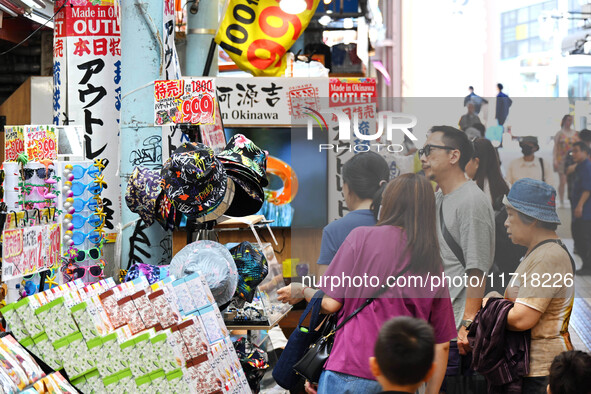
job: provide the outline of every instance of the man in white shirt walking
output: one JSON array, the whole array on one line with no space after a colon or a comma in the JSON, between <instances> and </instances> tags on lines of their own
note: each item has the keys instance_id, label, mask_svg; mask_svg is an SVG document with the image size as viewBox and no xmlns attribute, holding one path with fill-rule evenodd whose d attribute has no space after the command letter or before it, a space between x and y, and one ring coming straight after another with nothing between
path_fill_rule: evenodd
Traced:
<instances>
[{"instance_id":1,"label":"man in white shirt walking","mask_svg":"<svg viewBox=\"0 0 591 394\"><path fill-rule=\"evenodd\" d=\"M510 184L514 184L518 180L524 178L529 178L542 181L554 187L555 187L553 176L552 164L549 160L544 161L542 157L536 158L535 153L540 149L538 143L537 137L529 136L521 138L520 145L523 155L523 157L515 159L509 164L506 175L506 179Z\"/></svg>"}]
</instances>

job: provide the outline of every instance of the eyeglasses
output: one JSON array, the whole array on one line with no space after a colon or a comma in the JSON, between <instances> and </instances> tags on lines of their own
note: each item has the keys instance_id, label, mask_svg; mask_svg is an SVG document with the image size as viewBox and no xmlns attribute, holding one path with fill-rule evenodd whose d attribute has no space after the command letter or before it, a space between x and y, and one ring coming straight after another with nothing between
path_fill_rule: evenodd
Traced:
<instances>
[{"instance_id":1,"label":"eyeglasses","mask_svg":"<svg viewBox=\"0 0 591 394\"><path fill-rule=\"evenodd\" d=\"M86 274L87 272L92 276L96 278L102 277L103 273L103 269L98 265L93 265L91 266L77 266L79 267L72 269L73 273L75 276L75 278L82 278L87 275Z\"/></svg>"},{"instance_id":2,"label":"eyeglasses","mask_svg":"<svg viewBox=\"0 0 591 394\"><path fill-rule=\"evenodd\" d=\"M78 250L78 252L76 258L76 262L82 262L89 259L92 260L97 260L100 258L101 254L99 248L95 247L87 250Z\"/></svg>"},{"instance_id":3,"label":"eyeglasses","mask_svg":"<svg viewBox=\"0 0 591 394\"><path fill-rule=\"evenodd\" d=\"M73 165L72 172L75 180L83 178L86 173L87 173L87 171L89 176L94 178L98 176L101 172L101 168L100 170L95 164L92 164L87 167L86 168L80 165Z\"/></svg>"},{"instance_id":4,"label":"eyeglasses","mask_svg":"<svg viewBox=\"0 0 591 394\"><path fill-rule=\"evenodd\" d=\"M73 181L72 184L71 189L74 195L74 196L78 196L82 195L87 188L90 193L95 194L100 194L104 188L100 185L98 185L94 183L86 184L83 183L78 181Z\"/></svg>"},{"instance_id":5,"label":"eyeglasses","mask_svg":"<svg viewBox=\"0 0 591 394\"><path fill-rule=\"evenodd\" d=\"M46 186L33 186L25 185L31 187L30 191L28 191L27 195L29 195L34 191L32 190L37 190L37 192L42 198L47 199L53 199L57 198L57 195L56 195L49 190Z\"/></svg>"},{"instance_id":6,"label":"eyeglasses","mask_svg":"<svg viewBox=\"0 0 591 394\"><path fill-rule=\"evenodd\" d=\"M83 231L74 231L72 236L72 240L75 246L76 245L80 245L88 238L90 242L94 243L95 244L99 244L103 238L103 234L94 230L91 231L85 234Z\"/></svg>"},{"instance_id":7,"label":"eyeglasses","mask_svg":"<svg viewBox=\"0 0 591 394\"><path fill-rule=\"evenodd\" d=\"M80 214L76 214L72 215L72 219L71 222L75 229L79 229L83 227L87 221L91 226L96 228L104 224L104 220L103 215L99 215L95 213L89 216L90 217L85 217Z\"/></svg>"},{"instance_id":8,"label":"eyeglasses","mask_svg":"<svg viewBox=\"0 0 591 394\"><path fill-rule=\"evenodd\" d=\"M431 151L433 148L449 150L456 150L456 148L447 146L437 145L427 144L421 149L419 149L418 154L419 152L419 157L423 155L427 157L430 155Z\"/></svg>"},{"instance_id":9,"label":"eyeglasses","mask_svg":"<svg viewBox=\"0 0 591 394\"><path fill-rule=\"evenodd\" d=\"M39 178L44 179L49 177L53 174L54 170L53 169L49 169L43 168L33 169L25 168L24 171L25 176L25 180L31 179L36 173Z\"/></svg>"},{"instance_id":10,"label":"eyeglasses","mask_svg":"<svg viewBox=\"0 0 591 394\"><path fill-rule=\"evenodd\" d=\"M76 212L80 212L84 210L85 206L88 205L88 209L92 211L96 210L97 206L98 208L98 203L97 199L93 196L86 200L80 197L74 199L73 206L73 207Z\"/></svg>"}]
</instances>

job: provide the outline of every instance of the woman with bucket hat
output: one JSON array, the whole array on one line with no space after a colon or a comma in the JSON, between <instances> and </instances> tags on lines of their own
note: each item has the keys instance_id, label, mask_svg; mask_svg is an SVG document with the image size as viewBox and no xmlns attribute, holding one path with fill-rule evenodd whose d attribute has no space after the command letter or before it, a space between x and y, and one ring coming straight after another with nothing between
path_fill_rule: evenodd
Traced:
<instances>
[{"instance_id":1,"label":"woman with bucket hat","mask_svg":"<svg viewBox=\"0 0 591 394\"><path fill-rule=\"evenodd\" d=\"M507 208L508 216L505 225L512 242L527 247L527 252L514 274L504 280L507 285L504 298L514 302L506 317L506 329L513 331L524 331L531 330L531 342L529 350L529 371L523 380L522 393L545 393L550 365L555 356L566 350L572 350L568 326L574 300L574 263L568 251L556 233L560 220L556 212L556 192L553 187L543 182L529 178L517 180L503 201Z\"/></svg>"}]
</instances>

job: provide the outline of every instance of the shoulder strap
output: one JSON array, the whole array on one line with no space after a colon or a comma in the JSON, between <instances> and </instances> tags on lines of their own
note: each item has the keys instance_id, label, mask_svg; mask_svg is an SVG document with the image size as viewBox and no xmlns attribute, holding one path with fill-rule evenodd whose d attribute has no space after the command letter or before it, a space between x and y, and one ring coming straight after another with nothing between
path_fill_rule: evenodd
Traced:
<instances>
[{"instance_id":1,"label":"shoulder strap","mask_svg":"<svg viewBox=\"0 0 591 394\"><path fill-rule=\"evenodd\" d=\"M547 243L555 243L562 247L567 254L570 260L573 272L573 275L576 271L576 265L573 258L568 249L560 239L548 239L539 243L531 250L529 254L531 254L534 250L543 245Z\"/></svg>"},{"instance_id":2,"label":"shoulder strap","mask_svg":"<svg viewBox=\"0 0 591 394\"><path fill-rule=\"evenodd\" d=\"M340 324L336 326L334 330L335 332L338 330L365 308L367 306L373 302L377 298L384 293L389 290L389 286L383 286L376 291L371 298L366 299L366 301L353 312L343 320ZM407 264L409 265L396 276L401 276L405 274L410 268L411 264Z\"/></svg>"},{"instance_id":3,"label":"shoulder strap","mask_svg":"<svg viewBox=\"0 0 591 394\"><path fill-rule=\"evenodd\" d=\"M539 159L541 167L542 178L542 182L545 182L545 172L543 159L541 156Z\"/></svg>"},{"instance_id":4,"label":"shoulder strap","mask_svg":"<svg viewBox=\"0 0 591 394\"><path fill-rule=\"evenodd\" d=\"M442 209L443 201L440 206L439 215L440 213L440 225L443 236L446 242L456 257L460 262L465 269L466 263L464 257L463 252L459 244L455 240L447 228L445 224Z\"/></svg>"}]
</instances>

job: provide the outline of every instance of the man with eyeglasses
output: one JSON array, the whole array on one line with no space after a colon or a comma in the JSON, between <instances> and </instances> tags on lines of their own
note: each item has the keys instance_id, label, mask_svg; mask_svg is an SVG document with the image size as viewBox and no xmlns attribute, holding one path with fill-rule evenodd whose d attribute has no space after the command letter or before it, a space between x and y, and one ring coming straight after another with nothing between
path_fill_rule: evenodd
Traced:
<instances>
[{"instance_id":1,"label":"man with eyeglasses","mask_svg":"<svg viewBox=\"0 0 591 394\"><path fill-rule=\"evenodd\" d=\"M471 351L467 338L469 328L476 314L480 308L486 284L483 278L493 264L495 239L495 226L493 209L486 195L472 180L468 180L464 173L465 167L473 154L473 147L467 136L459 130L449 126L435 126L431 130L424 147L419 152L423 170L428 178L436 182L440 189L436 194L437 208L437 228L443 265L446 276L451 277L450 291L458 333L457 342L450 343L450 348L447 375L451 376L459 374L460 355L465 356ZM456 286L460 281L452 282L455 277L463 277L462 286ZM467 357L462 363L462 369L470 364Z\"/></svg>"}]
</instances>

